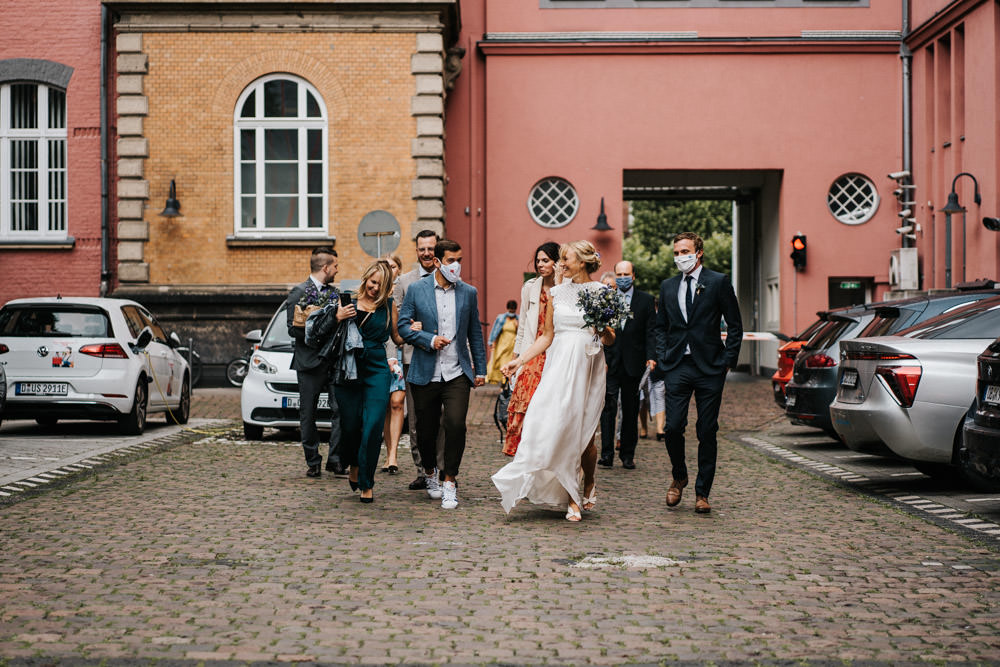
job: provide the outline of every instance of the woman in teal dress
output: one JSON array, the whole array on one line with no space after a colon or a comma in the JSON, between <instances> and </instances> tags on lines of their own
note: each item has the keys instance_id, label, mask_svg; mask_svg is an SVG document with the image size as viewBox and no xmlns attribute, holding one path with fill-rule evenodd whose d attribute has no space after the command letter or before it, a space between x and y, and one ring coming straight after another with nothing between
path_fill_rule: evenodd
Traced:
<instances>
[{"instance_id":1,"label":"woman in teal dress","mask_svg":"<svg viewBox=\"0 0 1000 667\"><path fill-rule=\"evenodd\" d=\"M380 454L383 427L388 406L390 385L392 378L385 352L385 342L391 337L398 346L404 342L397 332L397 309L390 296L393 288L391 270L387 262L379 260L368 267L363 274L356 304L344 307L346 317L353 317L365 345L357 354L358 380L334 388L340 411L342 441L350 471L351 487L360 489L362 503L373 503L374 476Z\"/></svg>"}]
</instances>

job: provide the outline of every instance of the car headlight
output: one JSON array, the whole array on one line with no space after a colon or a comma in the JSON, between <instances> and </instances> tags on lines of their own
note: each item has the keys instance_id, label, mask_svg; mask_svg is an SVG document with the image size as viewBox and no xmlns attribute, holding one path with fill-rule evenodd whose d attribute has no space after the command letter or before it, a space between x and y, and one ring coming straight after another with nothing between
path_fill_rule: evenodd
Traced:
<instances>
[{"instance_id":1,"label":"car headlight","mask_svg":"<svg viewBox=\"0 0 1000 667\"><path fill-rule=\"evenodd\" d=\"M278 372L278 368L274 365L270 363L262 356L258 354L253 354L251 361L251 368L266 374L275 374Z\"/></svg>"}]
</instances>

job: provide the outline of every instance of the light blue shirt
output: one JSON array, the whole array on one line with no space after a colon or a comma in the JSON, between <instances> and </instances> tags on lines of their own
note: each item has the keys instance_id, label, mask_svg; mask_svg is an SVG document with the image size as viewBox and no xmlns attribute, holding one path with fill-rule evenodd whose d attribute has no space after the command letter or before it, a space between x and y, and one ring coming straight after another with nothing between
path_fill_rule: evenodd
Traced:
<instances>
[{"instance_id":1,"label":"light blue shirt","mask_svg":"<svg viewBox=\"0 0 1000 667\"><path fill-rule=\"evenodd\" d=\"M686 292L688 284L686 277L691 275L692 279L690 285L692 290L696 291L703 265L699 264L691 273L683 275L681 278L680 286L678 290L678 301L680 309L684 317L685 321L688 321L687 304L686 300L687 294ZM685 355L691 355L690 345L685 348ZM692 303L696 296L692 293Z\"/></svg>"},{"instance_id":2,"label":"light blue shirt","mask_svg":"<svg viewBox=\"0 0 1000 667\"><path fill-rule=\"evenodd\" d=\"M460 364L456 345L454 341L457 331L457 315L456 292L453 284L446 289L441 287L434 276L438 326L437 335L453 341L436 352L435 372L431 380L447 382L463 374Z\"/></svg>"}]
</instances>

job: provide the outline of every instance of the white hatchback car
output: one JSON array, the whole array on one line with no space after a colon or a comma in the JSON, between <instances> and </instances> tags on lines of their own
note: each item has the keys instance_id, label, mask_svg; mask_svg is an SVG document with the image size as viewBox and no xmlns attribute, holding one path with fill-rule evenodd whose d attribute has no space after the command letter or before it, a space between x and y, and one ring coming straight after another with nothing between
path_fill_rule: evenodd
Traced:
<instances>
[{"instance_id":1,"label":"white hatchback car","mask_svg":"<svg viewBox=\"0 0 1000 667\"><path fill-rule=\"evenodd\" d=\"M260 440L265 427L285 429L299 429L299 397L296 371L290 369L293 349L293 341L288 332L286 311L283 303L272 318L251 358L248 371L241 388L241 410L245 438L249 440ZM317 415L317 428L326 430L330 428L330 412L328 395L324 393L319 396ZM251 340L256 332L252 332L246 337Z\"/></svg>"},{"instance_id":2,"label":"white hatchback car","mask_svg":"<svg viewBox=\"0 0 1000 667\"><path fill-rule=\"evenodd\" d=\"M169 337L149 311L137 302L121 299L81 297L42 297L11 300L0 309L0 361L6 374L7 395L0 419L33 419L44 425L54 424L59 419L116 420L124 434L137 435L143 432L149 412L168 412L168 422L187 423L190 414L191 384L188 363L177 351L181 341L174 332Z\"/></svg>"}]
</instances>

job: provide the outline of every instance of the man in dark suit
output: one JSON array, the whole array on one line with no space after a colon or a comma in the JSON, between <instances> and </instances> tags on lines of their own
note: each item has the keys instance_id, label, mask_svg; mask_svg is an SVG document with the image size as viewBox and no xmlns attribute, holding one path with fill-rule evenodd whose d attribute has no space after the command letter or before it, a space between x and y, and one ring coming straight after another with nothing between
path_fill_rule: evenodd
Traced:
<instances>
[{"instance_id":1,"label":"man in dark suit","mask_svg":"<svg viewBox=\"0 0 1000 667\"><path fill-rule=\"evenodd\" d=\"M443 238L435 246L435 270L431 275L412 284L407 291L399 312L398 329L401 336L414 347L406 379L412 391L417 415L418 443L425 472L427 493L432 498L441 499L444 510L458 507L456 480L465 448L467 411L471 386L479 387L485 382L486 356L476 288L460 280L462 253L459 243ZM440 485L439 470L435 467L438 430L442 425L445 431L443 481ZM412 328L413 322L421 322L421 330Z\"/></svg>"},{"instance_id":2,"label":"man in dark suit","mask_svg":"<svg viewBox=\"0 0 1000 667\"><path fill-rule=\"evenodd\" d=\"M655 311L653 297L634 288L634 267L629 261L622 261L615 265L615 277L616 287L623 295L629 304L633 316L617 331L614 344L604 348L607 366L605 402L601 417L601 433L602 447L598 465L609 468L613 466L615 433L615 424L618 408L619 391L621 402L621 432L619 456L625 469L635 469L634 459L638 436L639 385L645 369L655 367L656 338L655 333Z\"/></svg>"},{"instance_id":3,"label":"man in dark suit","mask_svg":"<svg viewBox=\"0 0 1000 667\"><path fill-rule=\"evenodd\" d=\"M321 477L322 456L319 452L319 435L316 424L316 416L320 394L326 391L331 415L331 428L326 469L336 475L343 475L347 473L339 455L340 435L339 410L334 396L333 385L329 380L329 363L318 354L321 346L313 347L306 345L304 326L294 323L295 309L298 304L302 310L311 305L321 305L340 297L332 284L338 272L338 259L336 251L328 246L313 249L310 260L310 275L305 281L291 289L285 303L288 331L293 340L293 352L291 369L296 371L300 401L299 410L301 437L307 466L307 477Z\"/></svg>"},{"instance_id":4,"label":"man in dark suit","mask_svg":"<svg viewBox=\"0 0 1000 667\"><path fill-rule=\"evenodd\" d=\"M685 432L690 397L694 394L697 408L698 472L695 484L696 499L695 512L706 513L712 511L708 499L716 470L718 417L727 371L737 365L743 332L739 305L729 276L702 267L703 240L692 231L675 235L673 242L674 259L680 274L662 282L657 317L657 361L665 372L666 446L671 460L673 480L667 492L666 503L670 508L680 503L683 488L689 483L685 458ZM721 322L724 317L728 335L724 345L721 338Z\"/></svg>"}]
</instances>

